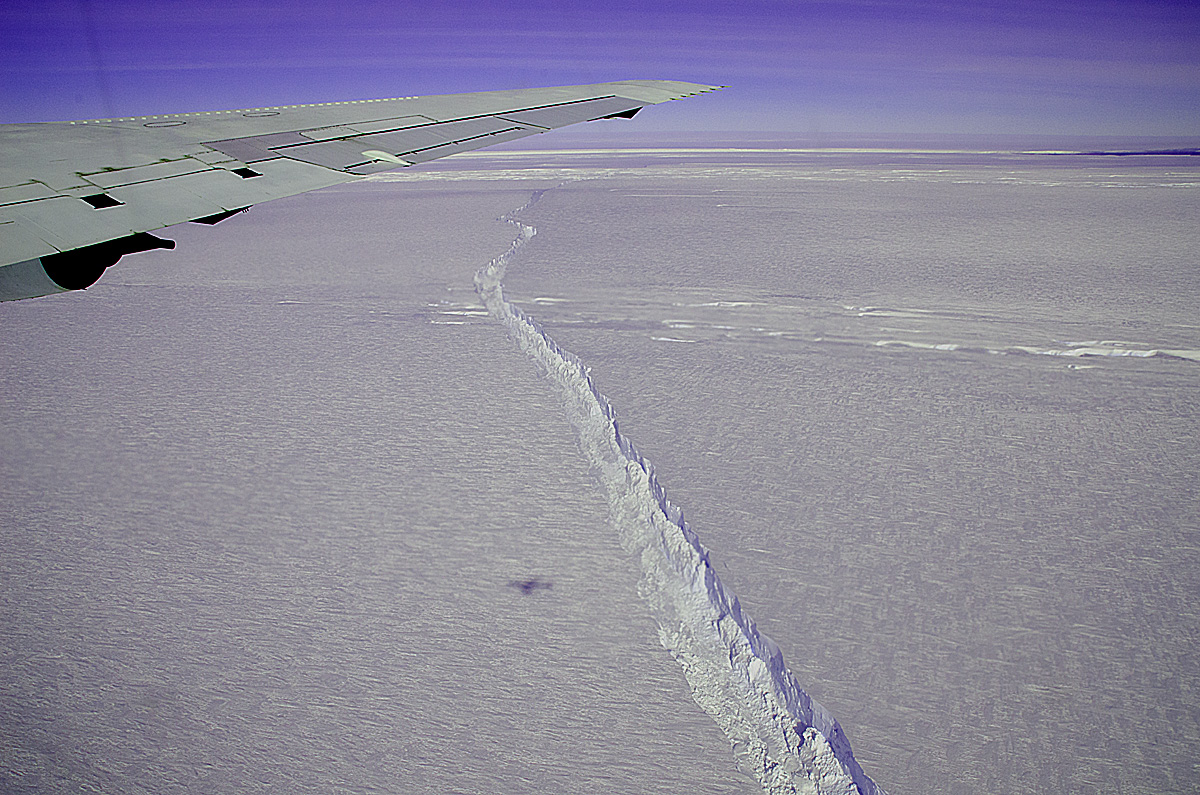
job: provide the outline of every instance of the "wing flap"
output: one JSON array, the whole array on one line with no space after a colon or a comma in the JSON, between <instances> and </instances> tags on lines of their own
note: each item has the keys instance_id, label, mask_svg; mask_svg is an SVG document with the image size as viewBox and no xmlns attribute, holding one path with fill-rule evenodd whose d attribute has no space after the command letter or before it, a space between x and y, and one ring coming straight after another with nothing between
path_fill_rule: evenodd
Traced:
<instances>
[{"instance_id":1,"label":"wing flap","mask_svg":"<svg viewBox=\"0 0 1200 795\"><path fill-rule=\"evenodd\" d=\"M354 122L351 127L362 134L384 133L433 123L437 120L424 116L403 116L377 120Z\"/></svg>"},{"instance_id":2,"label":"wing flap","mask_svg":"<svg viewBox=\"0 0 1200 795\"><path fill-rule=\"evenodd\" d=\"M78 197L64 196L5 207L0 218L0 245L6 258L16 262L122 237L147 229L157 229L344 182L345 177L329 169L284 158L256 164L263 177L246 179L222 168L126 185L111 189L105 194L121 204L97 209Z\"/></svg>"},{"instance_id":3,"label":"wing flap","mask_svg":"<svg viewBox=\"0 0 1200 795\"><path fill-rule=\"evenodd\" d=\"M0 207L54 197L59 195L43 184L34 182L0 189Z\"/></svg>"},{"instance_id":4,"label":"wing flap","mask_svg":"<svg viewBox=\"0 0 1200 795\"><path fill-rule=\"evenodd\" d=\"M506 141L513 140L542 132L538 129L513 127L507 130L491 133L460 141L449 142L419 150L408 152L398 155L403 159L416 164L430 161L454 154L482 148ZM364 171L360 173L369 173Z\"/></svg>"},{"instance_id":5,"label":"wing flap","mask_svg":"<svg viewBox=\"0 0 1200 795\"><path fill-rule=\"evenodd\" d=\"M341 125L339 126L329 127L312 130L303 131L299 134L308 140L317 142L345 138L360 134L360 131L348 126Z\"/></svg>"},{"instance_id":6,"label":"wing flap","mask_svg":"<svg viewBox=\"0 0 1200 795\"><path fill-rule=\"evenodd\" d=\"M87 181L105 190L117 187L195 173L212 169L212 166L191 158L183 159L95 174L84 175Z\"/></svg>"},{"instance_id":7,"label":"wing flap","mask_svg":"<svg viewBox=\"0 0 1200 795\"><path fill-rule=\"evenodd\" d=\"M352 172L370 162L373 158L362 153L369 150L383 151L408 162L423 162L407 155L520 129L517 125L488 117L447 123L430 124L389 133L365 135L360 134L345 138L301 145L286 145L271 149L278 155L339 170ZM488 143L499 142L492 138ZM396 167L394 161L388 168Z\"/></svg>"},{"instance_id":8,"label":"wing flap","mask_svg":"<svg viewBox=\"0 0 1200 795\"><path fill-rule=\"evenodd\" d=\"M137 206L155 206L154 214L160 220L155 229L321 188L346 181L344 176L323 167L283 158L254 164L261 177L244 178L230 170L218 168L209 171L115 189L109 193L130 208ZM125 207L115 207L100 213L119 213Z\"/></svg>"},{"instance_id":9,"label":"wing flap","mask_svg":"<svg viewBox=\"0 0 1200 795\"><path fill-rule=\"evenodd\" d=\"M147 218L127 207L97 210L78 198L69 196L59 197L8 207L5 217L14 221L18 226L60 252L131 234L137 221L153 223L155 219ZM5 259L11 257L5 248Z\"/></svg>"},{"instance_id":10,"label":"wing flap","mask_svg":"<svg viewBox=\"0 0 1200 795\"><path fill-rule=\"evenodd\" d=\"M468 118L435 122L419 116L401 117L373 123L357 123L293 132L275 133L209 142L205 145L247 164L260 163L279 156L357 175L395 168L397 160L381 160L364 153L383 152L409 164L420 163L571 124L634 113L646 103L618 97L606 97L545 105Z\"/></svg>"},{"instance_id":11,"label":"wing flap","mask_svg":"<svg viewBox=\"0 0 1200 795\"><path fill-rule=\"evenodd\" d=\"M502 118L487 116L454 121L411 124L385 132L363 133L354 127L344 126L292 133L280 133L210 142L204 144L249 165L276 158L283 157L357 175L370 164L382 162L362 154L367 151L382 151L409 163L424 162L456 152L488 145L540 131ZM460 146L472 141L479 141L475 146ZM393 161L386 167L395 168L397 163ZM376 166L370 166L372 172L380 169Z\"/></svg>"},{"instance_id":12,"label":"wing flap","mask_svg":"<svg viewBox=\"0 0 1200 795\"><path fill-rule=\"evenodd\" d=\"M284 132L207 142L203 144L240 161L249 164L282 156L273 150L277 147L301 145L312 142L298 132Z\"/></svg>"},{"instance_id":13,"label":"wing flap","mask_svg":"<svg viewBox=\"0 0 1200 795\"><path fill-rule=\"evenodd\" d=\"M642 108L646 103L618 97L609 97L525 110L497 114L498 117L523 124L536 126L546 129L552 129L580 122L596 120Z\"/></svg>"},{"instance_id":14,"label":"wing flap","mask_svg":"<svg viewBox=\"0 0 1200 795\"><path fill-rule=\"evenodd\" d=\"M0 248L5 254L6 259L11 258L13 262L17 262L34 259L51 254L56 253L57 249L45 241L34 229L30 229L28 224L23 224L15 217L7 217L0 220ZM0 268L0 273L5 269Z\"/></svg>"}]
</instances>

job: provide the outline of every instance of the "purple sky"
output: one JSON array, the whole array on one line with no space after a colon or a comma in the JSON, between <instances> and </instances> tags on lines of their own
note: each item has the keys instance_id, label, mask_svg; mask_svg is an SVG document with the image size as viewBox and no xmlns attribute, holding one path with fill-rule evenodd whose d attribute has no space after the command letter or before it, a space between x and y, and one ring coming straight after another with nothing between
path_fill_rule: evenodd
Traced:
<instances>
[{"instance_id":1,"label":"purple sky","mask_svg":"<svg viewBox=\"0 0 1200 795\"><path fill-rule=\"evenodd\" d=\"M1200 136L1200 3L1133 0L970 2L787 2L776 0L661 2L423 2L220 0L181 2L137 0L6 0L0 7L0 69L4 82L0 121L52 120L604 81L631 78L663 78L732 85L731 90L639 116L641 130L740 130L809 133L957 132Z\"/></svg>"}]
</instances>

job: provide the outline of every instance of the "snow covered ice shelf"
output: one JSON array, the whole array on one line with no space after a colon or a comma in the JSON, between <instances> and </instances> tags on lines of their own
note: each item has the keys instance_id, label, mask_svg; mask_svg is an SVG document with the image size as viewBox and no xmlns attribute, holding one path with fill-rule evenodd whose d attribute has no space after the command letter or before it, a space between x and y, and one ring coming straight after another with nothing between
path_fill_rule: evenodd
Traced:
<instances>
[{"instance_id":1,"label":"snow covered ice shelf","mask_svg":"<svg viewBox=\"0 0 1200 795\"><path fill-rule=\"evenodd\" d=\"M477 302L473 272L510 244L515 230L495 219L551 188L521 219L540 231L509 266L505 294L580 358L715 560L722 581L779 647L800 684L842 722L867 773L892 793L1185 792L1197 786L1197 489L1196 363L1185 355L1101 356L1090 351L1196 351L1196 169L1008 157L683 152L559 154L482 156L267 205L212 229L180 228L176 252L131 256L87 294L4 306L0 589L5 786L50 792L88 786L147 791L666 792L758 792L733 771L727 739L695 704L635 590L639 572L608 526L608 508L555 394Z\"/></svg>"},{"instance_id":2,"label":"snow covered ice shelf","mask_svg":"<svg viewBox=\"0 0 1200 795\"><path fill-rule=\"evenodd\" d=\"M1200 193L1196 167L1114 169L1101 159L874 155L793 157L762 153L759 165L671 162L621 169L621 159L547 194L523 220L540 231L506 279L510 301L531 311L558 342L581 357L619 413L622 432L635 440L716 560L721 578L777 643L800 683L841 721L866 772L892 793L1189 792L1200 786L1194 751L1200 733L1195 655L1200 519L1197 330ZM1114 351L1149 352L1167 348L1183 355L1111 356Z\"/></svg>"},{"instance_id":3,"label":"snow covered ice shelf","mask_svg":"<svg viewBox=\"0 0 1200 795\"><path fill-rule=\"evenodd\" d=\"M695 703L636 594L637 576L608 527L602 499L559 406L497 325L448 325L429 304L474 301L473 272L511 241L511 228L495 220L529 196L493 185L450 193L362 189L267 205L221 229L181 229L179 258L125 262L87 294L4 306L0 540L0 790L7 792L111 792L751 793L759 787L734 771L725 738Z\"/></svg>"}]
</instances>

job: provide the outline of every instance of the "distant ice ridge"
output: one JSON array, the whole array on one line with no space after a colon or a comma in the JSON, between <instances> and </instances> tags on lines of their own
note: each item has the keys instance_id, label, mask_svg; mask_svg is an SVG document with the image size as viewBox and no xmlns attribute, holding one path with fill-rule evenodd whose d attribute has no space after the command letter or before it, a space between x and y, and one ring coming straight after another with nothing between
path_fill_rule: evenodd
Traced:
<instances>
[{"instance_id":1,"label":"distant ice ridge","mask_svg":"<svg viewBox=\"0 0 1200 795\"><path fill-rule=\"evenodd\" d=\"M724 588L702 544L684 520L681 509L670 503L651 466L620 432L613 408L595 385L586 366L574 355L560 348L532 318L503 299L501 279L511 258L537 231L515 218L541 198L545 191L537 191L530 201L504 218L520 230L511 246L475 275L476 290L492 316L504 324L521 349L543 368L561 391L570 418L580 435L583 450L599 473L607 491L612 520L625 550L639 557L642 570L639 592L657 621L661 643L681 665L696 701L716 722L730 740L739 769L754 775L768 793L814 795L887 795L862 771L838 722L797 684L774 641L759 632L734 595Z\"/></svg>"},{"instance_id":2,"label":"distant ice ridge","mask_svg":"<svg viewBox=\"0 0 1200 795\"><path fill-rule=\"evenodd\" d=\"M1200 361L1200 350L1180 349L1153 349L1122 347L1127 344L1113 341L1071 342L1065 343L1068 347L1064 349L1051 349L1020 345L1011 345L1003 349L979 348L957 343L936 344L899 340L879 340L874 344L879 347L896 346L943 351L982 350L992 354L1003 354L1012 353L1048 356L1081 357L1148 358L1159 357L1192 361Z\"/></svg>"}]
</instances>

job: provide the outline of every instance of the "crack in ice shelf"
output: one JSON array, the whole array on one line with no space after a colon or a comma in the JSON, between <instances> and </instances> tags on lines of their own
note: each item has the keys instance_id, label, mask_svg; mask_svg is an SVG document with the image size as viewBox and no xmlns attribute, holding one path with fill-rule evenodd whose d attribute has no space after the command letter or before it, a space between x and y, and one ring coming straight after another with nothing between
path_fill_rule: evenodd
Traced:
<instances>
[{"instance_id":1,"label":"crack in ice shelf","mask_svg":"<svg viewBox=\"0 0 1200 795\"><path fill-rule=\"evenodd\" d=\"M696 702L712 717L730 741L738 768L754 776L771 795L802 793L813 795L885 795L884 791L863 773L838 722L803 690L785 664L780 650L742 610L737 598L723 586L704 547L684 519L682 510L669 501L651 466L620 431L614 409L592 380L588 368L573 354L559 347L534 319L504 299L501 280L512 257L537 231L516 217L540 200L545 191L536 191L528 202L502 218L519 230L511 246L475 274L476 290L489 313L507 329L512 339L550 377L580 438L581 447L606 491L611 520L626 551L640 560L639 592L657 622L661 643L681 666Z\"/></svg>"}]
</instances>

